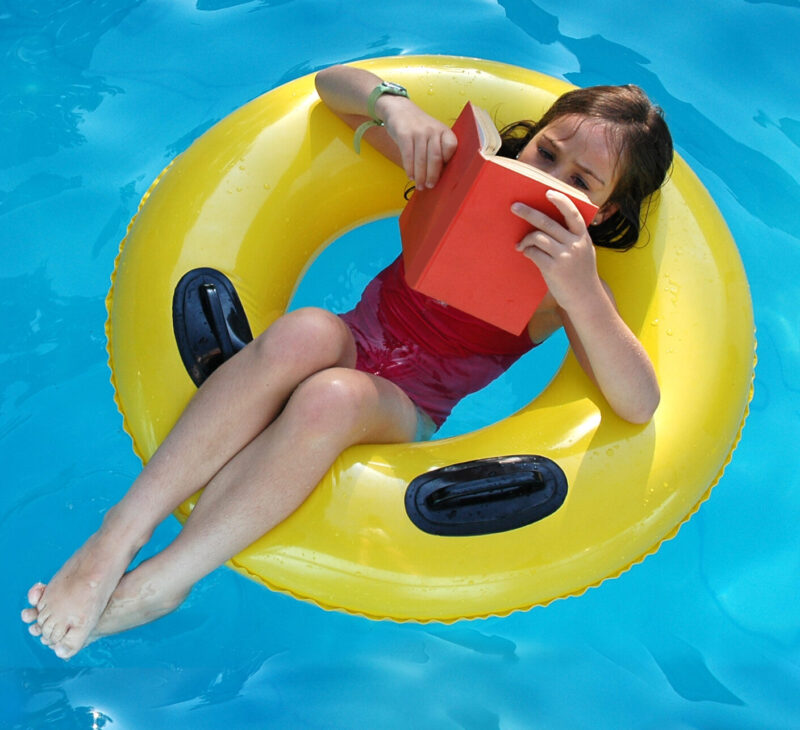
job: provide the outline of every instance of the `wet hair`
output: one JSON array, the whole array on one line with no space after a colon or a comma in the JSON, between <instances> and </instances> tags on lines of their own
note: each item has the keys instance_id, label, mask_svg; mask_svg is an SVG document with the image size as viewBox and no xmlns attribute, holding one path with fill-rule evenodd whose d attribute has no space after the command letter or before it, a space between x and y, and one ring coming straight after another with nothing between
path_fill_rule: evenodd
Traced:
<instances>
[{"instance_id":1,"label":"wet hair","mask_svg":"<svg viewBox=\"0 0 800 730\"><path fill-rule=\"evenodd\" d=\"M619 210L599 224L590 226L589 231L595 245L620 250L629 250L638 239L642 223L642 206L663 184L672 163L673 151L672 139L661 108L653 104L641 88L634 85L618 86L596 86L567 92L557 99L538 122L526 121L515 122L500 130L502 142L498 155L515 158L537 133L558 119L571 114L602 122L607 127L610 142L616 147L619 156L618 179L607 204L615 203Z\"/></svg>"}]
</instances>

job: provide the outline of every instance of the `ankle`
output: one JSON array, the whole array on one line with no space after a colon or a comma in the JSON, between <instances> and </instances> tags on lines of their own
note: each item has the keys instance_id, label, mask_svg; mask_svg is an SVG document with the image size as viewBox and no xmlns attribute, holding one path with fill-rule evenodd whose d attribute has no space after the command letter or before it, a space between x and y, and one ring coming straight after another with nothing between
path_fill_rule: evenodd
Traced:
<instances>
[{"instance_id":1,"label":"ankle","mask_svg":"<svg viewBox=\"0 0 800 730\"><path fill-rule=\"evenodd\" d=\"M120 503L111 507L104 516L100 532L106 534L113 535L116 542L121 545L128 545L133 552L138 552L151 538L154 530L154 526L143 525L132 519L126 513Z\"/></svg>"}]
</instances>

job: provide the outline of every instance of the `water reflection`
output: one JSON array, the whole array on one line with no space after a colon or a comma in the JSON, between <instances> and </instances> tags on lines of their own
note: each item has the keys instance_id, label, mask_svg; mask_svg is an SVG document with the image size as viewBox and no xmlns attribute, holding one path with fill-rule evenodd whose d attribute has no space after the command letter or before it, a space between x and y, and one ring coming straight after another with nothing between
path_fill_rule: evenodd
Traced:
<instances>
[{"instance_id":1,"label":"water reflection","mask_svg":"<svg viewBox=\"0 0 800 730\"><path fill-rule=\"evenodd\" d=\"M559 43L574 55L580 64L580 71L564 75L574 84L584 86L609 82L607 69L613 69L616 83L632 83L641 86L660 104L668 110L668 121L675 138L686 152L721 178L739 201L744 201L749 211L761 220L769 221L772 226L791 235L796 233L796 206L783 203L789 197L800 203L800 183L777 163L763 154L737 141L691 105L673 96L664 86L656 74L645 66L649 60L632 50L597 35L581 38L573 38L560 32L558 19L528 0L498 0L509 20L538 42L545 44ZM787 137L798 129L787 120ZM775 190L781 191L781 202L776 201ZM759 170L759 175L753 175L752 170Z\"/></svg>"},{"instance_id":2,"label":"water reflection","mask_svg":"<svg viewBox=\"0 0 800 730\"><path fill-rule=\"evenodd\" d=\"M202 11L213 11L231 8L242 5L253 4L253 0L197 0L196 9ZM258 7L273 7L283 5L292 1L290 0L259 0Z\"/></svg>"}]
</instances>

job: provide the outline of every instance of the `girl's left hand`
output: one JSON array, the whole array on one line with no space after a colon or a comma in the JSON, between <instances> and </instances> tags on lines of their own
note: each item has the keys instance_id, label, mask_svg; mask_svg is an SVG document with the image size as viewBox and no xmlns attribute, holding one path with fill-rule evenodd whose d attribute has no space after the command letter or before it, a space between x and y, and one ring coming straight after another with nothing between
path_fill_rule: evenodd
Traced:
<instances>
[{"instance_id":1,"label":"girl's left hand","mask_svg":"<svg viewBox=\"0 0 800 730\"><path fill-rule=\"evenodd\" d=\"M568 312L577 300L602 286L597 271L594 247L586 225L575 204L564 194L551 190L546 195L564 216L565 226L543 213L522 203L514 203L511 208L512 212L530 223L535 229L524 237L517 245L517 249L534 262L539 268L556 302Z\"/></svg>"}]
</instances>

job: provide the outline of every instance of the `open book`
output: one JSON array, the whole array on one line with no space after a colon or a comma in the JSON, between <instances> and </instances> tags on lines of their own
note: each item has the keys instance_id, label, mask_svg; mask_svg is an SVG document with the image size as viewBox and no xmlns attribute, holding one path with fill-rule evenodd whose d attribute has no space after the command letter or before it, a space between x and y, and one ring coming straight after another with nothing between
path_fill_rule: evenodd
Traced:
<instances>
[{"instance_id":1,"label":"open book","mask_svg":"<svg viewBox=\"0 0 800 730\"><path fill-rule=\"evenodd\" d=\"M582 192L525 163L495 155L501 144L500 136L486 111L468 102L452 127L459 142L455 154L445 167L435 188L415 191L399 219L407 281L413 289L515 334L523 331L548 289L536 265L514 247L531 230L530 225L509 210L513 202L520 201L563 223L563 216L545 196L547 190L554 189L569 195L588 224L594 217L598 209Z\"/></svg>"}]
</instances>

